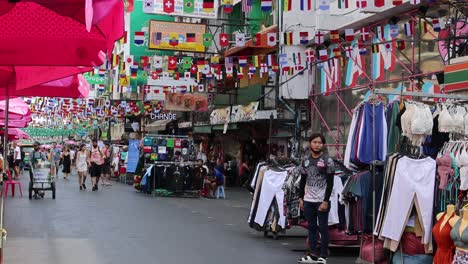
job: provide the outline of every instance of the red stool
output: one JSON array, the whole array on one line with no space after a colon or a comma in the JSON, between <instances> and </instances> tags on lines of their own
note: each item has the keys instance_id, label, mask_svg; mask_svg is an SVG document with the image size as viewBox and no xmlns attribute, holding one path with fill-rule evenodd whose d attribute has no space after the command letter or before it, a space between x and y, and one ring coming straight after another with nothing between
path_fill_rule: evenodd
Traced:
<instances>
[{"instance_id":1,"label":"red stool","mask_svg":"<svg viewBox=\"0 0 468 264\"><path fill-rule=\"evenodd\" d=\"M8 196L8 190L10 185L12 188L12 195L14 198L15 194L15 186L18 185L20 191L21 197L23 196L22 191L21 182L16 180L13 180L11 174L9 170L7 170L7 172L8 180L3 183L4 187L2 194L2 195L5 194L5 198L9 197Z\"/></svg>"}]
</instances>

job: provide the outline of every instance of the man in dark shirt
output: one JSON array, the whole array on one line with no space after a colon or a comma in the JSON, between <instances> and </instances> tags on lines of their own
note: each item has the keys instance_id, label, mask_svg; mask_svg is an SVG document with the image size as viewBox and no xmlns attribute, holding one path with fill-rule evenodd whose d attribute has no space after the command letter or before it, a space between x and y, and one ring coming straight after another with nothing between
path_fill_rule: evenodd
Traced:
<instances>
[{"instance_id":1,"label":"man in dark shirt","mask_svg":"<svg viewBox=\"0 0 468 264\"><path fill-rule=\"evenodd\" d=\"M300 184L300 197L299 201L301 210L303 210L308 221L309 237L309 242L310 248L308 253L298 261L301 263L325 263L328 256L328 244L329 240L328 229L328 217L330 209L329 201L333 188L335 170L333 161L324 151L325 137L320 134L313 134L309 139L309 146L310 150L303 159L302 164L302 174ZM320 231L321 243L320 255L317 251L317 231ZM317 228L317 218L320 225Z\"/></svg>"}]
</instances>

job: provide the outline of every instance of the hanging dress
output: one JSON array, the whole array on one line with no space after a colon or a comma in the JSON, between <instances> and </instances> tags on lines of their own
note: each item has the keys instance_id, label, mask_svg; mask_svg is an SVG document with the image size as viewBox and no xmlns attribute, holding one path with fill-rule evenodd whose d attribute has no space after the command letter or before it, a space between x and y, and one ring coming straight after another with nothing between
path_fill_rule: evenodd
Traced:
<instances>
[{"instance_id":1,"label":"hanging dress","mask_svg":"<svg viewBox=\"0 0 468 264\"><path fill-rule=\"evenodd\" d=\"M453 260L454 255L455 247L454 243L450 236L450 231L451 233L452 228L448 222L453 218L454 214L452 214L448 220L442 228L441 227L443 221L447 213L444 213L442 217L437 222L434 226L432 230L434 239L435 239L437 246L437 250L434 257L433 262L435 264L451 264Z\"/></svg>"}]
</instances>

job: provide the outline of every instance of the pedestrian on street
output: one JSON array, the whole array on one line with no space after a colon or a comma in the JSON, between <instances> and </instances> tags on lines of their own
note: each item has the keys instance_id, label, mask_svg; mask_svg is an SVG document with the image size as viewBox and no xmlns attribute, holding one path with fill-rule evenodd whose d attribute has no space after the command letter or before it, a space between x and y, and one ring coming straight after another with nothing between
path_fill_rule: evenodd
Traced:
<instances>
[{"instance_id":1,"label":"pedestrian on street","mask_svg":"<svg viewBox=\"0 0 468 264\"><path fill-rule=\"evenodd\" d=\"M103 155L103 159L102 172L101 171L102 177L102 185L109 186L111 186L110 180L111 166L111 158L110 147L109 143L106 143L104 147L101 151Z\"/></svg>"},{"instance_id":2,"label":"pedestrian on street","mask_svg":"<svg viewBox=\"0 0 468 264\"><path fill-rule=\"evenodd\" d=\"M71 165L71 169L72 171L74 166L75 168L76 157L76 153L75 148L77 147L73 146L70 146L70 151Z\"/></svg>"},{"instance_id":3,"label":"pedestrian on street","mask_svg":"<svg viewBox=\"0 0 468 264\"><path fill-rule=\"evenodd\" d=\"M90 174L92 182L93 188L92 187L93 192L98 190L98 186L99 178L101 174L101 170L104 160L104 156L101 150L98 146L98 142L95 138L92 142L92 144L90 152L88 156L88 160L90 164Z\"/></svg>"},{"instance_id":4,"label":"pedestrian on street","mask_svg":"<svg viewBox=\"0 0 468 264\"><path fill-rule=\"evenodd\" d=\"M63 150L62 157L63 170L62 171L64 174L64 179L68 179L68 176L71 172L71 154L68 146L65 146Z\"/></svg>"},{"instance_id":5,"label":"pedestrian on street","mask_svg":"<svg viewBox=\"0 0 468 264\"><path fill-rule=\"evenodd\" d=\"M303 157L302 166L302 175L300 181L299 206L304 211L308 224L309 238L309 250L304 257L299 260L300 263L321 263L325 264L328 256L328 245L329 241L328 224L328 218L330 210L330 198L333 188L335 168L333 160L324 152L325 138L322 134L312 134L309 140L309 147L310 151ZM320 232L321 246L320 254L317 249L317 232Z\"/></svg>"},{"instance_id":6,"label":"pedestrian on street","mask_svg":"<svg viewBox=\"0 0 468 264\"><path fill-rule=\"evenodd\" d=\"M13 142L14 157L13 164L15 176L15 179L19 179L20 175L20 164L22 160L21 151L20 147L18 146L17 142Z\"/></svg>"},{"instance_id":7,"label":"pedestrian on street","mask_svg":"<svg viewBox=\"0 0 468 264\"><path fill-rule=\"evenodd\" d=\"M52 148L51 152L53 155L53 160L50 162L54 164L55 170L55 174L58 178L59 166L60 168L61 154L61 149L58 147L56 142L54 142Z\"/></svg>"},{"instance_id":8,"label":"pedestrian on street","mask_svg":"<svg viewBox=\"0 0 468 264\"><path fill-rule=\"evenodd\" d=\"M88 173L89 166L88 159L88 155L86 150L86 146L85 144L81 144L79 148L79 150L76 154L76 166L78 174L78 178L80 190L86 190L86 184L85 186L86 178L86 177Z\"/></svg>"}]
</instances>

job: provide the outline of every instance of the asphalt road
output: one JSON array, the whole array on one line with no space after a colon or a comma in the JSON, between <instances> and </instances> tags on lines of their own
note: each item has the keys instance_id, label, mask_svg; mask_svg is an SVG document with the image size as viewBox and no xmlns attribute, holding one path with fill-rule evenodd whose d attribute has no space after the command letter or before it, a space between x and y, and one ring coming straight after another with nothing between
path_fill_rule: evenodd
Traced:
<instances>
[{"instance_id":1,"label":"asphalt road","mask_svg":"<svg viewBox=\"0 0 468 264\"><path fill-rule=\"evenodd\" d=\"M91 192L88 178L88 191L79 191L76 175L69 180L59 179L57 183L57 200L52 200L50 191L43 200L29 200L27 196L28 178L22 177L24 193L23 198L9 196L6 202L5 225L8 235L4 251L6 264L73 264L77 263L98 264L150 263L155 264L219 264L259 263L278 264L295 263L304 248L306 231L299 228L288 230L287 234L276 240L264 237L262 233L249 228L246 222L250 200L250 193L240 189L226 189L226 200L170 198L157 198L136 192L131 186L114 182L111 187L101 187L98 192ZM358 252L342 249L333 249L329 263L353 263Z\"/></svg>"}]
</instances>

